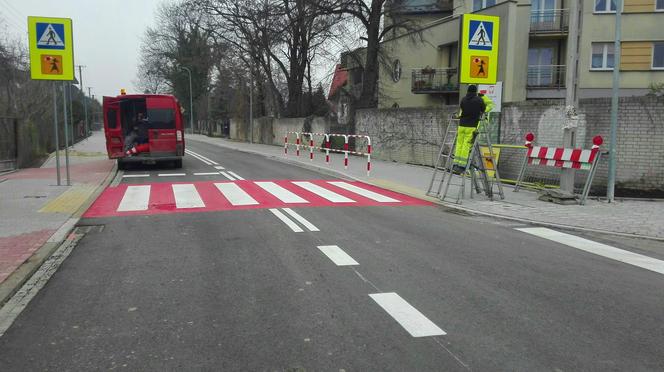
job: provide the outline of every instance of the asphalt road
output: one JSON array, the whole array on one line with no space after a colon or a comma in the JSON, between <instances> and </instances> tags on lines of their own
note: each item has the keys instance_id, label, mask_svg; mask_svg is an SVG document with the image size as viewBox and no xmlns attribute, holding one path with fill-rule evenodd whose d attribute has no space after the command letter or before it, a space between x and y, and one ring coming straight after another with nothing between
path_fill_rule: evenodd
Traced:
<instances>
[{"instance_id":1,"label":"asphalt road","mask_svg":"<svg viewBox=\"0 0 664 372\"><path fill-rule=\"evenodd\" d=\"M128 369L132 370L405 371L568 371L572 370L635 371L664 369L664 275L514 230L526 226L453 213L439 206L325 206L291 207L318 230L295 232L271 211L264 208L88 218L80 224L99 226L84 236L64 263L0 340L0 371ZM189 141L188 148L204 159L187 156L182 170L148 166L128 170L119 182L136 185L230 180L216 166L247 180L339 180L332 177L267 158ZM348 259L317 247L336 245L358 265L337 266L332 258ZM636 251L641 244L619 241L616 247ZM652 246L638 253L657 251Z\"/></svg>"}]
</instances>

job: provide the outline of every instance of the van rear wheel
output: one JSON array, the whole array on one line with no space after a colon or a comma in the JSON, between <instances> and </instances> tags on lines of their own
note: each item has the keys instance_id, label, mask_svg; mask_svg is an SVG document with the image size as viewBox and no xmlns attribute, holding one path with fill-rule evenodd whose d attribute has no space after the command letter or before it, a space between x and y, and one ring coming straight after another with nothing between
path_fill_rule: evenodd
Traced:
<instances>
[{"instance_id":1,"label":"van rear wheel","mask_svg":"<svg viewBox=\"0 0 664 372\"><path fill-rule=\"evenodd\" d=\"M182 159L178 159L173 162L174 166L175 169L179 169L182 168Z\"/></svg>"}]
</instances>

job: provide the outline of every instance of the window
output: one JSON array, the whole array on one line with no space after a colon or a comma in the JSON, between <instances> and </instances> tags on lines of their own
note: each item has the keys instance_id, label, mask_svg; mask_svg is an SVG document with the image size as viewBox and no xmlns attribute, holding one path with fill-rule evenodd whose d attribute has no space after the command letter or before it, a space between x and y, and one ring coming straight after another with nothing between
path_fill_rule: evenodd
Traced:
<instances>
[{"instance_id":1,"label":"window","mask_svg":"<svg viewBox=\"0 0 664 372\"><path fill-rule=\"evenodd\" d=\"M110 129L115 129L117 126L117 113L116 109L109 109L106 116L107 120L107 124Z\"/></svg>"},{"instance_id":2,"label":"window","mask_svg":"<svg viewBox=\"0 0 664 372\"><path fill-rule=\"evenodd\" d=\"M608 70L613 69L614 65L614 43L592 43L591 70Z\"/></svg>"},{"instance_id":3,"label":"window","mask_svg":"<svg viewBox=\"0 0 664 372\"><path fill-rule=\"evenodd\" d=\"M477 11L482 9L488 7L492 6L496 4L496 0L473 0L473 11Z\"/></svg>"},{"instance_id":4,"label":"window","mask_svg":"<svg viewBox=\"0 0 664 372\"><path fill-rule=\"evenodd\" d=\"M659 11L664 11L664 0L657 0L656 3L656 10Z\"/></svg>"},{"instance_id":5,"label":"window","mask_svg":"<svg viewBox=\"0 0 664 372\"><path fill-rule=\"evenodd\" d=\"M653 43L653 60L652 67L655 69L664 69L664 42Z\"/></svg>"},{"instance_id":6,"label":"window","mask_svg":"<svg viewBox=\"0 0 664 372\"><path fill-rule=\"evenodd\" d=\"M175 115L174 110L170 109L147 109L147 117L150 129L175 129Z\"/></svg>"},{"instance_id":7,"label":"window","mask_svg":"<svg viewBox=\"0 0 664 372\"><path fill-rule=\"evenodd\" d=\"M614 0L595 0L595 4L594 9L595 12L615 12L616 10L616 1Z\"/></svg>"}]
</instances>

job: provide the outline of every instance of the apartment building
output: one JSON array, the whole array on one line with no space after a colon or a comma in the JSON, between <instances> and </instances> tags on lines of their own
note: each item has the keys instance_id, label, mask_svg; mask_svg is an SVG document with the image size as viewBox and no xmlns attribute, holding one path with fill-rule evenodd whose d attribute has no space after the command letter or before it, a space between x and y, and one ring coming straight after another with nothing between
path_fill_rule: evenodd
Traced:
<instances>
[{"instance_id":1,"label":"apartment building","mask_svg":"<svg viewBox=\"0 0 664 372\"><path fill-rule=\"evenodd\" d=\"M498 80L503 82L503 102L510 102L547 98L565 98L566 77L574 66L568 66L568 53L578 53L576 89L580 98L605 97L611 94L613 68L616 0L452 0L448 1L400 0L398 6L388 7L386 24L409 17L419 27L417 32L395 32L381 44L385 57L380 70L378 101L380 107L427 107L443 104L455 104L465 90L457 81L459 22L462 13L474 13L500 16L501 22ZM664 0L625 0L622 8L621 81L621 96L645 95L652 83L664 83L664 10ZM342 66L350 72L347 85L349 89L358 89L362 71L352 58L342 58ZM578 50L569 50L570 17L576 13L579 17Z\"/></svg>"}]
</instances>

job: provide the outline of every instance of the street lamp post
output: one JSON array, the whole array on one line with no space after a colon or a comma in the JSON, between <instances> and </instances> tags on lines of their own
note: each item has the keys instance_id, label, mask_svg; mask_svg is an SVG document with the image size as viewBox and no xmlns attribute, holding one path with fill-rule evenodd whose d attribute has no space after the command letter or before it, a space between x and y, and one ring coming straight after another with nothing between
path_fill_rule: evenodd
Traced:
<instances>
[{"instance_id":1,"label":"street lamp post","mask_svg":"<svg viewBox=\"0 0 664 372\"><path fill-rule=\"evenodd\" d=\"M192 74L190 69L186 67L182 66L180 66L180 68L187 71L189 77L190 103L190 123L192 134L193 132L193 100L192 79Z\"/></svg>"}]
</instances>

